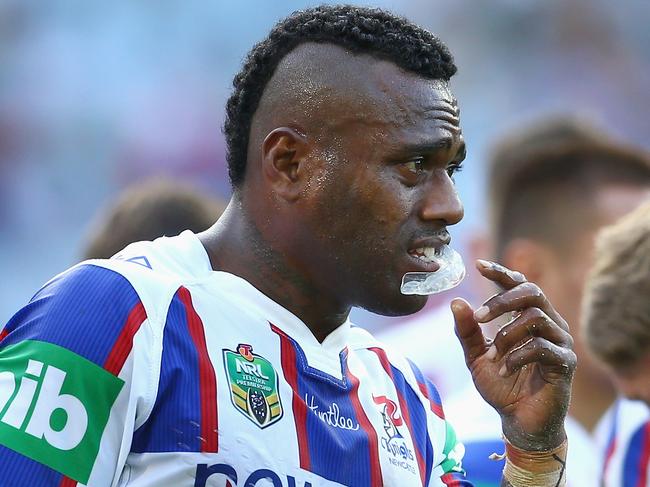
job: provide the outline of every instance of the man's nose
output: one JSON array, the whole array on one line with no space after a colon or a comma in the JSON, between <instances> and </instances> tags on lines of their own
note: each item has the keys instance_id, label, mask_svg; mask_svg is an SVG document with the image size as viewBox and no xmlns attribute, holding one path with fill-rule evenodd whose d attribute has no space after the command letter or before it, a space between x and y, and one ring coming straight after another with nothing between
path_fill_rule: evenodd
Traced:
<instances>
[{"instance_id":1,"label":"man's nose","mask_svg":"<svg viewBox=\"0 0 650 487\"><path fill-rule=\"evenodd\" d=\"M429 184L423 185L418 205L418 215L422 220L429 221L439 221L445 225L453 225L461 221L464 215L464 209L456 188L451 178L443 170L442 174L439 173L432 177Z\"/></svg>"}]
</instances>

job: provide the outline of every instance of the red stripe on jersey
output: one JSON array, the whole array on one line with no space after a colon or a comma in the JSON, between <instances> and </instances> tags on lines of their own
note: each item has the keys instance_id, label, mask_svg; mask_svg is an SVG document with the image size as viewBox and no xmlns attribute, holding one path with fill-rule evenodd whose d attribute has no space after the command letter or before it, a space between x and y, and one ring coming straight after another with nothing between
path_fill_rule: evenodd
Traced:
<instances>
[{"instance_id":1,"label":"red stripe on jersey","mask_svg":"<svg viewBox=\"0 0 650 487\"><path fill-rule=\"evenodd\" d=\"M216 375L208 353L202 320L194 309L190 292L182 286L178 292L179 297L185 306L188 329L197 351L198 357L199 379L201 410L201 424L202 452L218 452L218 419Z\"/></svg>"},{"instance_id":2,"label":"red stripe on jersey","mask_svg":"<svg viewBox=\"0 0 650 487\"><path fill-rule=\"evenodd\" d=\"M617 446L616 441L616 437L614 436L607 447L603 464L602 470L601 470L603 481L606 474L608 470L611 459L612 459Z\"/></svg>"},{"instance_id":3,"label":"red stripe on jersey","mask_svg":"<svg viewBox=\"0 0 650 487\"><path fill-rule=\"evenodd\" d=\"M296 429L299 453L300 467L306 470L310 470L311 462L308 444L308 436L306 428L307 420L307 407L305 403L301 398L299 394L296 360L296 351L289 337L281 330L271 323L271 327L272 331L279 335L281 348L281 365L285 379L293 391L292 403L292 407Z\"/></svg>"},{"instance_id":4,"label":"red stripe on jersey","mask_svg":"<svg viewBox=\"0 0 650 487\"><path fill-rule=\"evenodd\" d=\"M398 396L398 400L401 412L410 434L415 451L421 479L423 486L426 481L426 465L422 454L416 442L410 417L410 412L407 404L403 396L397 387L395 387ZM384 370L392 382L394 383L394 377L392 372L391 365L384 350L380 348L373 347L369 349L377 355Z\"/></svg>"},{"instance_id":5,"label":"red stripe on jersey","mask_svg":"<svg viewBox=\"0 0 650 487\"><path fill-rule=\"evenodd\" d=\"M450 487L462 487L463 485L460 480L454 478L452 474L450 473L446 473L448 474L445 474L440 478L444 485Z\"/></svg>"},{"instance_id":6,"label":"red stripe on jersey","mask_svg":"<svg viewBox=\"0 0 650 487\"><path fill-rule=\"evenodd\" d=\"M103 368L117 377L133 347L133 338L146 318L146 312L141 302L138 302L133 308L129 314L126 321L107 358Z\"/></svg>"},{"instance_id":7,"label":"red stripe on jersey","mask_svg":"<svg viewBox=\"0 0 650 487\"><path fill-rule=\"evenodd\" d=\"M348 366L347 371L347 375L352 385L350 393L350 399L356 414L357 420L364 430L368 438L369 445L371 486L377 486L383 485L382 475L379 458L378 445L378 440L376 431L370 422L360 402L358 394L359 383L359 379L352 373Z\"/></svg>"},{"instance_id":8,"label":"red stripe on jersey","mask_svg":"<svg viewBox=\"0 0 650 487\"><path fill-rule=\"evenodd\" d=\"M644 429L641 455L640 455L638 467L639 471L639 475L638 480L636 487L646 487L648 478L648 463L650 459L650 422L645 424Z\"/></svg>"},{"instance_id":9,"label":"red stripe on jersey","mask_svg":"<svg viewBox=\"0 0 650 487\"><path fill-rule=\"evenodd\" d=\"M445 419L444 411L441 405L434 402L431 398L427 387L423 382L417 381L420 391L429 402L431 410L434 414L442 419Z\"/></svg>"},{"instance_id":10,"label":"red stripe on jersey","mask_svg":"<svg viewBox=\"0 0 650 487\"><path fill-rule=\"evenodd\" d=\"M59 485L59 487L75 487L77 484L77 482L69 477L63 476Z\"/></svg>"},{"instance_id":11,"label":"red stripe on jersey","mask_svg":"<svg viewBox=\"0 0 650 487\"><path fill-rule=\"evenodd\" d=\"M5 326L0 332L0 341L2 341L9 333L8 329Z\"/></svg>"}]
</instances>

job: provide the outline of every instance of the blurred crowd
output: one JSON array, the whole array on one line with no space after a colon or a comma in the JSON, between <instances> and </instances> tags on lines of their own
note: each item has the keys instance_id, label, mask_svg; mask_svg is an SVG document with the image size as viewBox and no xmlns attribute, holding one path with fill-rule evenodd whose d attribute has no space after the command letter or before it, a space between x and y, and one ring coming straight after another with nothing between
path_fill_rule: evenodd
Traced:
<instances>
[{"instance_id":1,"label":"blurred crowd","mask_svg":"<svg viewBox=\"0 0 650 487\"><path fill-rule=\"evenodd\" d=\"M29 298L34 286L77 261L85 228L92 215L124 187L160 175L193 183L215 196L226 199L229 193L221 129L230 83L247 50L281 17L310 3L302 1L192 2L85 2L78 0L47 2L8 0L0 2L0 264L5 272L0 297L0 320L6 321L17 304ZM475 232L486 229L483 205L485 169L483 162L491 139L544 112L573 112L594 118L620 137L648 146L650 122L643 108L650 82L650 33L646 26L650 17L646 0L610 2L603 0L511 1L473 2L466 0L372 1L415 20L441 36L453 52L460 70L452 85L461 103L463 127L468 145L468 160L457 182L467 211L465 220L453 231L456 244L466 248ZM371 328L394 321L358 314L356 320ZM466 283L464 293L477 298L476 290Z\"/></svg>"}]
</instances>

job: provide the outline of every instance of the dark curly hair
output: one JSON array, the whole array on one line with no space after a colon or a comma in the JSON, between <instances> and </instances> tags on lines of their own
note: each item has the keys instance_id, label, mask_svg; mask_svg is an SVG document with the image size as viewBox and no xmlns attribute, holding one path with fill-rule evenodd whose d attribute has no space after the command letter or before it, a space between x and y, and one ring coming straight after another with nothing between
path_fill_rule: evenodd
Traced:
<instances>
[{"instance_id":1,"label":"dark curly hair","mask_svg":"<svg viewBox=\"0 0 650 487\"><path fill-rule=\"evenodd\" d=\"M295 12L276 24L266 38L254 46L247 56L242 68L233 81L234 90L227 103L224 130L228 152L227 157L231 182L235 188L243 181L246 167L248 142L252 119L267 84L282 58L299 45L308 42L332 43L356 53L364 53L393 62L401 68L427 78L448 81L457 70L452 57L446 46L434 35L403 18L382 10L345 5L335 6L325 5Z\"/></svg>"}]
</instances>

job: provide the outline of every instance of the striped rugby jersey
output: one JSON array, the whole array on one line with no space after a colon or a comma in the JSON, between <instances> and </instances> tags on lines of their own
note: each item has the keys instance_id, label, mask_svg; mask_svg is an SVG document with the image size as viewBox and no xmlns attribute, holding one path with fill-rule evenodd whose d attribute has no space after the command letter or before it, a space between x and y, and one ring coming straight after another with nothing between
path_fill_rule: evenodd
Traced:
<instances>
[{"instance_id":1,"label":"striped rugby jersey","mask_svg":"<svg viewBox=\"0 0 650 487\"><path fill-rule=\"evenodd\" d=\"M469 486L461 467L463 448L444 416L437 391L413 364L388 350L365 331L346 321L320 344L301 320L237 276L212 270L207 254L197 237L189 231L175 237L133 244L112 259L83 262L50 281L12 318L0 335L0 484L15 486L231 486L315 487L320 486Z\"/></svg>"},{"instance_id":2,"label":"striped rugby jersey","mask_svg":"<svg viewBox=\"0 0 650 487\"><path fill-rule=\"evenodd\" d=\"M609 433L602 469L602 487L650 487L650 410L643 402L624 399L619 399L614 406L614 416Z\"/></svg>"}]
</instances>

